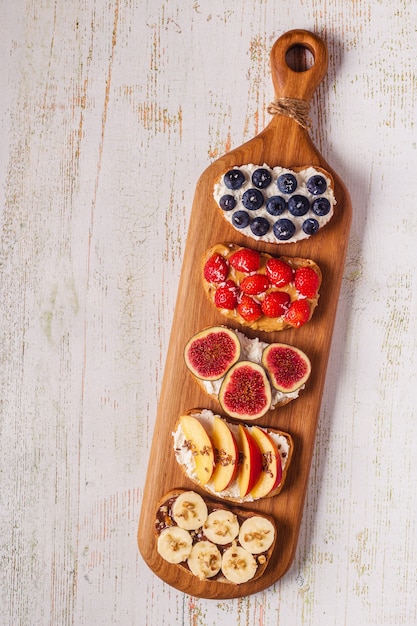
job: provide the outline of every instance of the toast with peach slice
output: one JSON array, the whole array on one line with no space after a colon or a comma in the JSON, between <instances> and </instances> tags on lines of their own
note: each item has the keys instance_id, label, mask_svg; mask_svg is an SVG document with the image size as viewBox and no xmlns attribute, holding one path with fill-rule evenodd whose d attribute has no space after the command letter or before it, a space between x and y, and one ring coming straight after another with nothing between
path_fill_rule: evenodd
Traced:
<instances>
[{"instance_id":1,"label":"toast with peach slice","mask_svg":"<svg viewBox=\"0 0 417 626\"><path fill-rule=\"evenodd\" d=\"M285 483L293 452L293 440L289 434L276 429L240 424L234 424L206 409L194 409L179 417L173 432L173 444L176 460L188 478L213 496L236 503L250 502L265 497L271 497L279 494Z\"/></svg>"}]
</instances>

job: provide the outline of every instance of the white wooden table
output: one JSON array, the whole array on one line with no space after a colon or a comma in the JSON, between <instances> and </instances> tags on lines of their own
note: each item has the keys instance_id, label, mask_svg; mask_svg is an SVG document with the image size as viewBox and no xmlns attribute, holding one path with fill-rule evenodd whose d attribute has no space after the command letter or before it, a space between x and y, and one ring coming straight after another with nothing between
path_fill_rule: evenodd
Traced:
<instances>
[{"instance_id":1,"label":"white wooden table","mask_svg":"<svg viewBox=\"0 0 417 626\"><path fill-rule=\"evenodd\" d=\"M416 168L417 4L411 0L279 1L84 0L28 2L0 2L1 53L0 236L1 375L0 380L0 494L1 512L0 625L5 626L44 626L283 625L346 626L417 624L416 384L417 380L417 198ZM219 155L253 137L270 120L265 108L273 96L268 53L277 37L291 28L311 29L326 39L330 54L329 72L313 103L313 141L349 188L353 206L352 229L301 534L293 566L284 578L263 593L237 600L217 601L192 598L167 586L150 572L136 549L136 532L155 416L195 185L201 172Z\"/></svg>"}]
</instances>

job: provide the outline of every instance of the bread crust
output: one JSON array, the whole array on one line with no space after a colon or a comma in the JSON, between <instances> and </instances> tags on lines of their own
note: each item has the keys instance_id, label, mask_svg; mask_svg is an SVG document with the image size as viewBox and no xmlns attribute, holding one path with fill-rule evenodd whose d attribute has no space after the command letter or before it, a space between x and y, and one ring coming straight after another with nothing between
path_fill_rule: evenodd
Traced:
<instances>
[{"instance_id":1,"label":"bread crust","mask_svg":"<svg viewBox=\"0 0 417 626\"><path fill-rule=\"evenodd\" d=\"M273 524L275 532L274 540L268 550L259 555L254 555L257 562L257 570L255 574L248 582L254 581L262 576L268 565L276 544L277 533L276 524L274 518L267 514L253 511L235 506L230 506L206 496L206 494L200 494L206 503L209 513L216 510L225 510L232 511L238 518L240 525L247 519L257 516L262 517L268 520ZM157 506L155 526L155 533L157 538L164 528L175 524L170 514L173 503L178 496L189 490L181 488L169 490L158 502ZM214 578L207 578L205 582L219 582L225 584L234 586L238 584L230 581L220 572ZM190 576L195 577L185 562L174 565L180 568ZM230 546L217 546L222 550ZM162 517L165 521L161 523L158 521ZM158 513L163 509L162 514Z\"/></svg>"},{"instance_id":2,"label":"bread crust","mask_svg":"<svg viewBox=\"0 0 417 626\"><path fill-rule=\"evenodd\" d=\"M288 446L288 451L286 456L285 463L282 467L282 475L280 483L263 498L270 498L278 495L283 489L291 462L294 448L293 440L290 434L280 430L268 427L259 427L263 431L284 437ZM211 489L209 485L202 485L199 480L188 472L186 466L180 463L176 455L177 460L184 475L192 482L197 485L212 497L216 497L229 502L238 504L254 502L260 498L252 498L247 496L243 498L239 498L233 497L223 492L216 492ZM203 409L191 409L185 414L199 418ZM234 424L221 416L218 416L229 426ZM178 418L174 430L175 433L180 425L180 418ZM243 425L250 430L251 426L250 424ZM216 415L213 412L213 417Z\"/></svg>"}]
</instances>

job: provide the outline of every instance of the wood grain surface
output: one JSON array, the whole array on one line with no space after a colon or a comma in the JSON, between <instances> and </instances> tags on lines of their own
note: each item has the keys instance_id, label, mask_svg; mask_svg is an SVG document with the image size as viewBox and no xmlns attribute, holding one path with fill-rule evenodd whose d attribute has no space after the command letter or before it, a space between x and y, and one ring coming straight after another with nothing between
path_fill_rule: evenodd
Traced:
<instances>
[{"instance_id":1,"label":"wood grain surface","mask_svg":"<svg viewBox=\"0 0 417 626\"><path fill-rule=\"evenodd\" d=\"M254 138L216 160L200 177L196 188L168 351L143 497L141 518L138 533L139 547L146 562L157 575L177 588L199 597L212 598L230 598L250 595L270 586L282 576L290 565L295 552L314 445L318 418L347 247L351 218L350 198L343 184L313 145L307 131L294 118L284 115L275 115L265 129ZM222 415L220 404L205 394L187 370L183 356L185 346L190 338L202 329L224 323L224 319L207 299L202 283L202 258L214 244L231 242L279 256L285 255L312 259L322 270L323 280L320 291L319 309L310 322L301 328L269 333L251 331L232 322L227 324L263 341L288 343L303 350L312 361L312 372L307 387L296 401L268 413L256 421L264 426L282 429L293 437L295 450L285 487L279 497L265 498L252 504L251 509L274 516L277 527L278 540L268 568L259 579L239 585L226 585L213 580L201 581L162 559L156 551L155 519L158 503L168 491L178 488L193 488L193 484L185 479L175 459L172 435L178 417L194 407L208 408ZM284 244L256 242L227 224L213 197L214 184L233 166L249 164L289 167L315 166L324 168L332 174L336 201L335 214L329 223L313 236L300 242ZM273 45L271 53L271 68L276 98L294 98L308 103L327 71L327 48L323 40L308 31L292 30L282 35ZM313 53L314 65L304 71L293 71L286 61L287 53L296 47Z\"/></svg>"},{"instance_id":2,"label":"wood grain surface","mask_svg":"<svg viewBox=\"0 0 417 626\"><path fill-rule=\"evenodd\" d=\"M5 626L101 626L226 625L391 626L416 624L417 500L414 479L417 472L415 383L417 346L416 223L415 211L417 151L415 129L416 42L417 5L413 2L287 0L184 2L177 0L38 2L21 1L0 3L1 92L0 97L0 305L1 309L0 442L0 623ZM264 591L234 599L204 599L171 587L152 572L137 549L137 530L146 488L146 476L186 247L197 180L210 164L260 133L271 121L266 109L273 96L268 55L282 32L303 27L325 39L329 52L328 72L311 100L312 142L348 187L353 206L352 223L296 552L287 574Z\"/></svg>"}]
</instances>

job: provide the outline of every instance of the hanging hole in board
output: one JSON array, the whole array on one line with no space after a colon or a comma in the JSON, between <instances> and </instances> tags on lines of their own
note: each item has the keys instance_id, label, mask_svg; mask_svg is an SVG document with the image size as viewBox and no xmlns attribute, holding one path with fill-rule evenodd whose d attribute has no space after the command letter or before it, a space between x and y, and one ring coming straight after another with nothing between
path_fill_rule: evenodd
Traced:
<instances>
[{"instance_id":1,"label":"hanging hole in board","mask_svg":"<svg viewBox=\"0 0 417 626\"><path fill-rule=\"evenodd\" d=\"M290 69L296 72L303 72L311 69L314 65L315 60L314 55L307 47L301 44L297 44L288 49L286 56L286 63Z\"/></svg>"}]
</instances>

